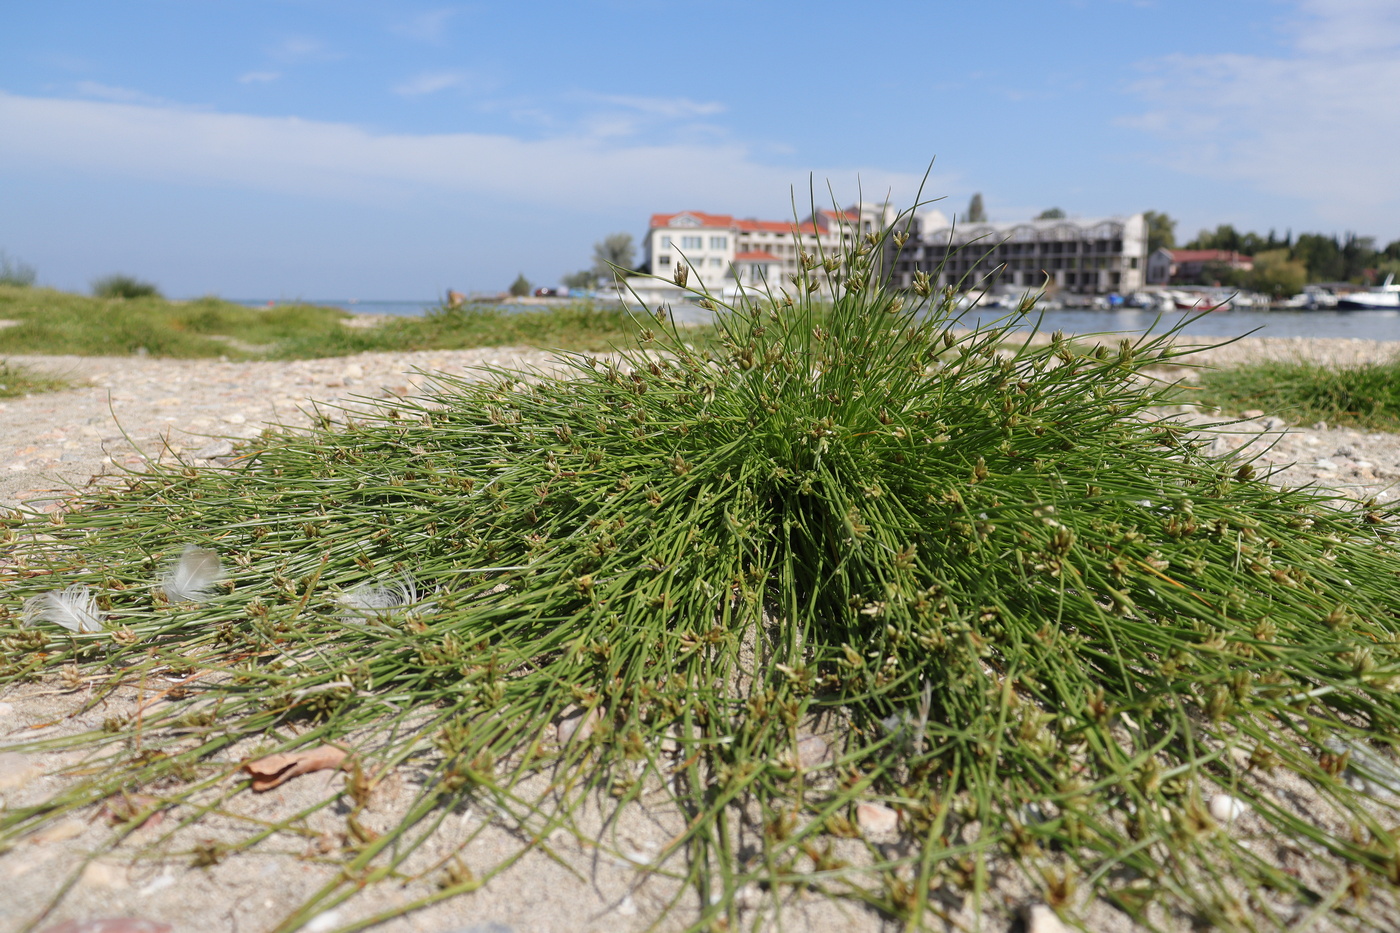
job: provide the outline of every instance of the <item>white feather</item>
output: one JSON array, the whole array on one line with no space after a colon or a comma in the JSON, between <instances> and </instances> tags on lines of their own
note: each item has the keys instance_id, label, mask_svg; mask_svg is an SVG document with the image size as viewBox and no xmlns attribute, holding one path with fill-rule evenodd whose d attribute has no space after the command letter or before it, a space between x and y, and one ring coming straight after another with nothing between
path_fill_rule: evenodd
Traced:
<instances>
[{"instance_id":1,"label":"white feather","mask_svg":"<svg viewBox=\"0 0 1400 933\"><path fill-rule=\"evenodd\" d=\"M39 622L51 622L77 634L103 631L102 620L105 616L99 610L95 599L86 585L74 584L62 590L55 590L32 597L25 602L22 613L23 623L27 626Z\"/></svg>"},{"instance_id":2,"label":"white feather","mask_svg":"<svg viewBox=\"0 0 1400 933\"><path fill-rule=\"evenodd\" d=\"M203 602L210 598L212 587L225 576L217 552L211 549L188 545L184 549L178 561L161 576L161 583L166 596L173 602Z\"/></svg>"},{"instance_id":3,"label":"white feather","mask_svg":"<svg viewBox=\"0 0 1400 933\"><path fill-rule=\"evenodd\" d=\"M419 604L420 596L413 578L406 574L397 581L385 584L363 583L340 595L339 600L346 611L340 615L343 621L354 621L365 619L382 619L394 610L412 606L417 612L425 614L433 612L436 607L431 603Z\"/></svg>"}]
</instances>

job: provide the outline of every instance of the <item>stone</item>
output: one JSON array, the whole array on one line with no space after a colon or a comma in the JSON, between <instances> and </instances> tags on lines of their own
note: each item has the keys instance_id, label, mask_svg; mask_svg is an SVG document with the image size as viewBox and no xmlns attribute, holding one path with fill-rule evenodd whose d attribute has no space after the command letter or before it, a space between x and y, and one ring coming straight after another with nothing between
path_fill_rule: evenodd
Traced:
<instances>
[{"instance_id":1,"label":"stone","mask_svg":"<svg viewBox=\"0 0 1400 933\"><path fill-rule=\"evenodd\" d=\"M0 719L6 718L12 715L14 711L14 708L12 704L4 702L0 702Z\"/></svg>"},{"instance_id":2,"label":"stone","mask_svg":"<svg viewBox=\"0 0 1400 933\"><path fill-rule=\"evenodd\" d=\"M1060 919L1049 906L1042 904L1035 904L1026 909L1024 913L1024 928L1027 933L1066 933L1066 928Z\"/></svg>"},{"instance_id":3,"label":"stone","mask_svg":"<svg viewBox=\"0 0 1400 933\"><path fill-rule=\"evenodd\" d=\"M1312 425L1312 430L1317 431L1324 431L1328 430L1328 424L1324 421L1318 421Z\"/></svg>"},{"instance_id":4,"label":"stone","mask_svg":"<svg viewBox=\"0 0 1400 933\"><path fill-rule=\"evenodd\" d=\"M1350 458L1355 458L1356 454L1355 448L1349 445L1340 445L1335 451L1334 456Z\"/></svg>"},{"instance_id":5,"label":"stone","mask_svg":"<svg viewBox=\"0 0 1400 933\"><path fill-rule=\"evenodd\" d=\"M571 706L564 709L556 726L556 733L560 745L568 745L576 739L582 741L588 738L601 720L601 711L596 707L587 711L575 706Z\"/></svg>"},{"instance_id":6,"label":"stone","mask_svg":"<svg viewBox=\"0 0 1400 933\"><path fill-rule=\"evenodd\" d=\"M211 459L233 455L233 445L228 439L218 439L202 446L190 455L196 459Z\"/></svg>"},{"instance_id":7,"label":"stone","mask_svg":"<svg viewBox=\"0 0 1400 933\"><path fill-rule=\"evenodd\" d=\"M128 887L124 871L118 866L106 862L92 861L84 869L81 876L81 882L88 886L112 890Z\"/></svg>"},{"instance_id":8,"label":"stone","mask_svg":"<svg viewBox=\"0 0 1400 933\"><path fill-rule=\"evenodd\" d=\"M171 925L161 922L135 918L125 917L121 918L99 918L80 921L71 920L47 928L41 933L171 933Z\"/></svg>"},{"instance_id":9,"label":"stone","mask_svg":"<svg viewBox=\"0 0 1400 933\"><path fill-rule=\"evenodd\" d=\"M244 424L247 420L246 416L241 413L233 412L222 416L221 420L227 423L238 425Z\"/></svg>"},{"instance_id":10,"label":"stone","mask_svg":"<svg viewBox=\"0 0 1400 933\"><path fill-rule=\"evenodd\" d=\"M24 786L29 780L38 775L39 771L27 757L19 753L13 752L0 753L0 792L17 789Z\"/></svg>"},{"instance_id":11,"label":"stone","mask_svg":"<svg viewBox=\"0 0 1400 933\"><path fill-rule=\"evenodd\" d=\"M1217 794L1212 796L1208 804L1210 815L1219 822L1228 824L1248 812L1248 805L1243 801L1227 794Z\"/></svg>"},{"instance_id":12,"label":"stone","mask_svg":"<svg viewBox=\"0 0 1400 933\"><path fill-rule=\"evenodd\" d=\"M878 803L862 803L857 806L856 811L857 823L863 832L871 834L885 834L897 830L899 817L897 811Z\"/></svg>"},{"instance_id":13,"label":"stone","mask_svg":"<svg viewBox=\"0 0 1400 933\"><path fill-rule=\"evenodd\" d=\"M832 750L830 744L823 737L816 735L804 735L796 742L798 762L803 770L810 770L829 762L832 757Z\"/></svg>"},{"instance_id":14,"label":"stone","mask_svg":"<svg viewBox=\"0 0 1400 933\"><path fill-rule=\"evenodd\" d=\"M1246 419L1255 419L1263 416L1264 412L1258 409L1251 409L1243 412L1242 417Z\"/></svg>"},{"instance_id":15,"label":"stone","mask_svg":"<svg viewBox=\"0 0 1400 933\"><path fill-rule=\"evenodd\" d=\"M70 840L83 834L86 830L88 824L82 820L71 818L48 826L29 837L30 842L41 845Z\"/></svg>"}]
</instances>

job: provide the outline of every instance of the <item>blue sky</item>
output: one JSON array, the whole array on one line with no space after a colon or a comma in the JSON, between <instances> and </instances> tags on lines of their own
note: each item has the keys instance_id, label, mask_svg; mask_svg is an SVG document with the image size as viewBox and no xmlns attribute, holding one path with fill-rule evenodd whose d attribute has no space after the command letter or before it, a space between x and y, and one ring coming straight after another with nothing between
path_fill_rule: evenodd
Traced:
<instances>
[{"instance_id":1,"label":"blue sky","mask_svg":"<svg viewBox=\"0 0 1400 933\"><path fill-rule=\"evenodd\" d=\"M907 207L930 160L936 160L925 192L952 214L980 190L993 220L1018 220L1055 205L1082 217L1161 209L1179 220L1178 235L1227 221L1248 229L1352 231L1400 240L1400 4L1392 0L1017 0L892 2L583 0L571 3L389 3L360 0L48 0L8 6L0 36L0 250L37 268L41 282L74 291L115 270L154 280L171 296L413 298L505 287L519 271L542 284L589 264L593 242L617 230L643 235L649 213L693 209L769 218L790 217L793 186L804 209L811 175L823 201L884 198Z\"/></svg>"}]
</instances>

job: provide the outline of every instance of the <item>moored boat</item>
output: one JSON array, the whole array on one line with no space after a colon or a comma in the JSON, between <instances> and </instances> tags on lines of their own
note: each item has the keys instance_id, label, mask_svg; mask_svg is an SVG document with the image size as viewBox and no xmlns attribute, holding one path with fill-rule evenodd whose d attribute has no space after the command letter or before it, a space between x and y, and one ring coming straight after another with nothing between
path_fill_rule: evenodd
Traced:
<instances>
[{"instance_id":1,"label":"moored boat","mask_svg":"<svg viewBox=\"0 0 1400 933\"><path fill-rule=\"evenodd\" d=\"M1392 272L1387 277L1382 285L1364 292L1358 292L1337 296L1337 310L1400 310L1400 286L1394 283L1395 276Z\"/></svg>"}]
</instances>

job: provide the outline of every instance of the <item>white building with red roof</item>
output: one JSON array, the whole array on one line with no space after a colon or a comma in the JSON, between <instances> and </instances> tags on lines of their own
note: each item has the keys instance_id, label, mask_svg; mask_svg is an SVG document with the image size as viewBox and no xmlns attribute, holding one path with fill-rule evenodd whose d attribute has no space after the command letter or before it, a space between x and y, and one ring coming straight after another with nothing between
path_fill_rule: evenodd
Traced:
<instances>
[{"instance_id":1,"label":"white building with red roof","mask_svg":"<svg viewBox=\"0 0 1400 933\"><path fill-rule=\"evenodd\" d=\"M856 204L843 211L819 210L799 223L792 221L771 221L694 211L652 214L643 246L644 259L652 274L670 279L679 263L689 267L692 288L699 283L715 294L732 294L741 288L761 287L765 283L775 291L783 287L790 275L797 275L802 252L815 256L837 253L861 234L878 231L891 222L896 214L892 207Z\"/></svg>"}]
</instances>

